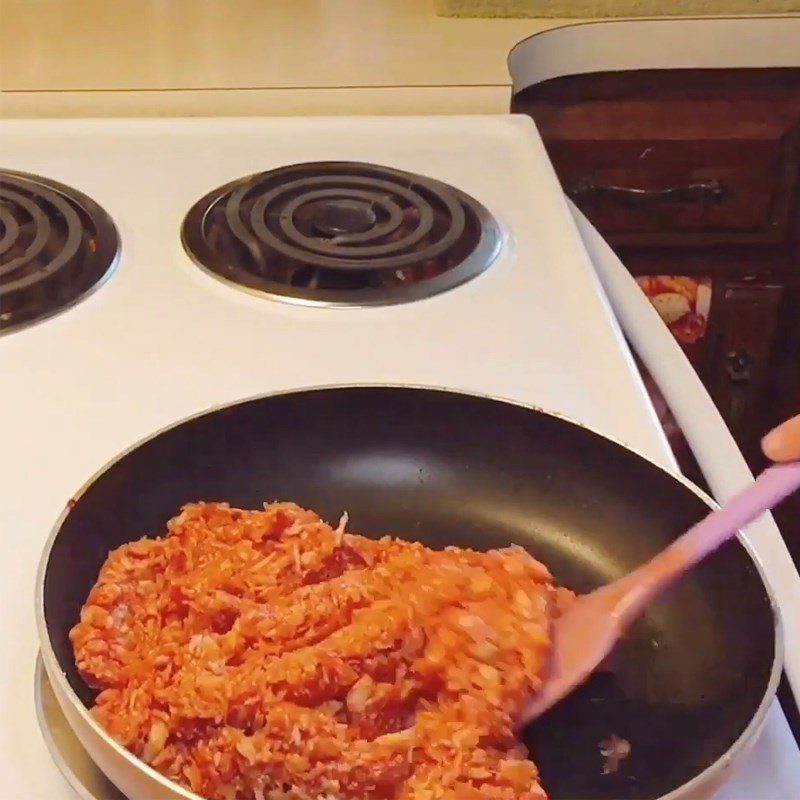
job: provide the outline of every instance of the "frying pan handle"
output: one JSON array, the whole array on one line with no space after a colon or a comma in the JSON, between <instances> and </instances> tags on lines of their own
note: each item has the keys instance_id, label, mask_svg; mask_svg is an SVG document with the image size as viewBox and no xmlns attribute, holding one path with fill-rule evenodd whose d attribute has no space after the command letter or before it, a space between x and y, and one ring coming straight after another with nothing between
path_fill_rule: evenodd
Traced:
<instances>
[{"instance_id":1,"label":"frying pan handle","mask_svg":"<svg viewBox=\"0 0 800 800\"><path fill-rule=\"evenodd\" d=\"M617 608L621 624L627 626L641 613L649 602L678 578L748 525L800 488L800 461L769 467L748 487L736 495L721 508L712 512L649 562L621 581L621 592Z\"/></svg>"}]
</instances>

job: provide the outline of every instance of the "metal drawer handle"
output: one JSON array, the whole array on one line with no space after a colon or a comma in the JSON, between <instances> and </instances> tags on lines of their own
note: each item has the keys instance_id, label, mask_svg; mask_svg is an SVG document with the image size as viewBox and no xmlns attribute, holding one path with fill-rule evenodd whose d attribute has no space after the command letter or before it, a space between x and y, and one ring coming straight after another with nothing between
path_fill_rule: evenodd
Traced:
<instances>
[{"instance_id":1,"label":"metal drawer handle","mask_svg":"<svg viewBox=\"0 0 800 800\"><path fill-rule=\"evenodd\" d=\"M730 380L735 383L742 383L749 382L753 376L753 372L756 362L756 357L749 351L743 348L739 348L728 352L725 359L724 368Z\"/></svg>"},{"instance_id":2,"label":"metal drawer handle","mask_svg":"<svg viewBox=\"0 0 800 800\"><path fill-rule=\"evenodd\" d=\"M586 200L607 199L631 205L639 205L665 203L685 203L716 204L722 202L728 194L728 190L716 179L660 189L642 189L611 185L597 184L585 179L579 182L569 193L574 200Z\"/></svg>"}]
</instances>

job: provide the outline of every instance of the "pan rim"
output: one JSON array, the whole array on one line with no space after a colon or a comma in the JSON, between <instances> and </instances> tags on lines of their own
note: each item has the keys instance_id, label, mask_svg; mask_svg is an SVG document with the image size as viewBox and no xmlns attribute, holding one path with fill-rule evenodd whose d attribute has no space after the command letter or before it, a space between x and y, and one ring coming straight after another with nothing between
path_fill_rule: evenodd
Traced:
<instances>
[{"instance_id":1,"label":"pan rim","mask_svg":"<svg viewBox=\"0 0 800 800\"><path fill-rule=\"evenodd\" d=\"M715 500L680 473L671 470L637 449L565 414L511 398L449 387L419 384L381 382L361 383L323 384L272 391L217 404L168 424L142 438L118 453L92 474L72 496L57 518L46 540L37 569L35 585L35 615L41 655L47 673L54 684L96 736L119 757L182 800L204 800L200 796L166 777L127 750L102 728L79 698L61 669L50 638L44 611L44 586L52 548L72 506L107 472L128 455L159 436L196 419L234 407L275 397L357 389L390 389L448 394L498 402L541 414L581 428L637 456L666 474L691 492L712 510L720 508ZM755 740L765 724L767 715L776 696L783 668L785 647L783 624L780 610L760 558L749 541L740 531L736 537L755 566L768 598L774 622L774 652L770 675L763 697L750 722L724 754L689 781L655 800L685 800L692 797L694 792L724 773Z\"/></svg>"}]
</instances>

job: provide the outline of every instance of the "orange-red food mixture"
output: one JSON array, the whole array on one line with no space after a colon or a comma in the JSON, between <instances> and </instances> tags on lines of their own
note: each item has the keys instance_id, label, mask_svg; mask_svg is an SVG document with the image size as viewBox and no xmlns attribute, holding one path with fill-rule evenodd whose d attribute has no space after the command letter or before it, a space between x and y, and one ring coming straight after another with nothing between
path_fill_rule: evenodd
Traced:
<instances>
[{"instance_id":1,"label":"orange-red food mixture","mask_svg":"<svg viewBox=\"0 0 800 800\"><path fill-rule=\"evenodd\" d=\"M546 797L535 766L513 736L513 718L539 685L550 643L549 628L563 598L546 568L519 547L484 553L461 549L431 550L420 544L385 538L379 541L344 533L344 519L335 530L313 513L291 504L271 504L262 511L239 511L224 504L189 505L169 523L166 537L129 543L110 554L71 634L77 665L88 684L100 690L92 714L115 739L166 776L210 800L541 800Z\"/></svg>"}]
</instances>

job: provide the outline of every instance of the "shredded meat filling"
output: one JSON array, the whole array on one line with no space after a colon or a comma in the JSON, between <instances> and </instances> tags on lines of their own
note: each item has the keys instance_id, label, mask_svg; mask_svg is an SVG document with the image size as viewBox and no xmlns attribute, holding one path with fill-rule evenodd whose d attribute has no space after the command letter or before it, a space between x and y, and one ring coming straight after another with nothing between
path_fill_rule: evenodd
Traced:
<instances>
[{"instance_id":1,"label":"shredded meat filling","mask_svg":"<svg viewBox=\"0 0 800 800\"><path fill-rule=\"evenodd\" d=\"M375 540L343 532L346 516L335 529L299 506L276 502L259 511L236 510L223 503L187 505L168 525L166 536L129 543L110 554L70 636L83 680L99 691L92 714L116 740L170 779L211 800L546 800L536 767L513 736L513 723L527 699L539 688L549 652L551 622L572 595L555 585L547 569L518 547L484 553L454 547L438 552L420 544L387 538Z\"/></svg>"}]
</instances>

